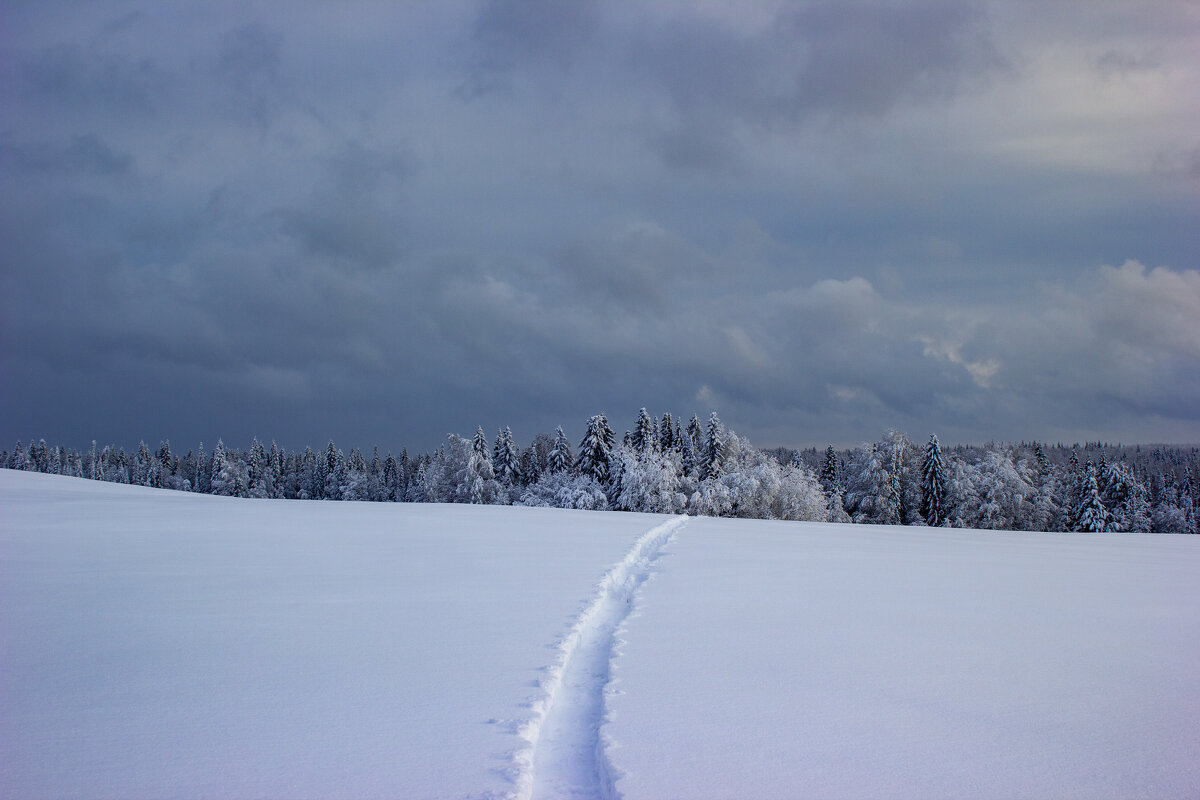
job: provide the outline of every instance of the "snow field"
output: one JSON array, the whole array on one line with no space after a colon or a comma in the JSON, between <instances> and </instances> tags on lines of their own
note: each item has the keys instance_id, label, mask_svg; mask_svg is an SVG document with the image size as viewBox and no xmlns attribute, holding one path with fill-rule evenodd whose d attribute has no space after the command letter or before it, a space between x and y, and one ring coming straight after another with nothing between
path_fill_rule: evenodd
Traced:
<instances>
[{"instance_id":1,"label":"snow field","mask_svg":"<svg viewBox=\"0 0 1200 800\"><path fill-rule=\"evenodd\" d=\"M512 792L513 753L527 745L517 735L542 696L537 677L556 659L555 645L592 600L597 583L662 516L493 507L240 500L0 470L0 797L383 797L434 798L505 796Z\"/></svg>"},{"instance_id":2,"label":"snow field","mask_svg":"<svg viewBox=\"0 0 1200 800\"><path fill-rule=\"evenodd\" d=\"M364 797L883 798L1200 797L1200 536L1033 534L756 521L488 506L239 500L0 470L0 797Z\"/></svg>"},{"instance_id":3,"label":"snow field","mask_svg":"<svg viewBox=\"0 0 1200 800\"><path fill-rule=\"evenodd\" d=\"M673 542L641 596L645 610L624 625L605 734L613 740L608 754L620 772L614 787L625 800L648 798L1183 798L1200 796L1200 540L1182 535L1034 534L694 518Z\"/></svg>"},{"instance_id":4,"label":"snow field","mask_svg":"<svg viewBox=\"0 0 1200 800\"><path fill-rule=\"evenodd\" d=\"M517 755L517 798L589 798L613 796L612 776L600 730L604 720L605 692L608 682L617 629L632 611L635 592L648 579L653 563L687 517L681 515L644 533L626 557L605 575L592 602L559 647L559 654L543 685L545 697L535 705L535 716L521 729L521 735L531 746Z\"/></svg>"}]
</instances>

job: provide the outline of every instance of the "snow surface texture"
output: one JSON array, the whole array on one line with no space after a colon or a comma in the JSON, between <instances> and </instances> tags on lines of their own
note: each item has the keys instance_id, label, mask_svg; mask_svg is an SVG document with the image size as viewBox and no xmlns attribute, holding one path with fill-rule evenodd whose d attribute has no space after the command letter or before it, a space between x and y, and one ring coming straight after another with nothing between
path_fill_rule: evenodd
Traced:
<instances>
[{"instance_id":1,"label":"snow surface texture","mask_svg":"<svg viewBox=\"0 0 1200 800\"><path fill-rule=\"evenodd\" d=\"M610 698L609 755L619 771L615 789L627 800L650 798L1200 798L1200 536L1009 533L694 518L672 544L641 596L645 611L627 622L613 677L621 691Z\"/></svg>"},{"instance_id":2,"label":"snow surface texture","mask_svg":"<svg viewBox=\"0 0 1200 800\"><path fill-rule=\"evenodd\" d=\"M517 798L592 798L613 796L612 773L599 730L604 719L604 694L608 683L617 629L632 611L635 592L648 579L652 565L687 516L680 516L648 531L621 562L604 576L595 599L560 646L559 657L544 683L545 697L535 708L535 716L520 732L531 746L518 754Z\"/></svg>"},{"instance_id":3,"label":"snow surface texture","mask_svg":"<svg viewBox=\"0 0 1200 800\"><path fill-rule=\"evenodd\" d=\"M239 500L0 470L0 797L536 797L713 798L876 797L1199 797L1200 776L1200 536L1023 534L692 518L525 508Z\"/></svg>"},{"instance_id":4,"label":"snow surface texture","mask_svg":"<svg viewBox=\"0 0 1200 800\"><path fill-rule=\"evenodd\" d=\"M555 645L594 598L596 584L662 516L515 508L232 499L0 470L0 797L240 798L253 797L452 798L507 795L513 791L513 753L528 746L517 734L544 695L536 679L556 657Z\"/></svg>"}]
</instances>

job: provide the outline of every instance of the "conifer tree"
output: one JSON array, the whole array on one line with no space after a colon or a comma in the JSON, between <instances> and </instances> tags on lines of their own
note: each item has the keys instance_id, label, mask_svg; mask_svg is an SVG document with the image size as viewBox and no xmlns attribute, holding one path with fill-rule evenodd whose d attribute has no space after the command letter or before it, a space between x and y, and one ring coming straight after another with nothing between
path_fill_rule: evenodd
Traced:
<instances>
[{"instance_id":1,"label":"conifer tree","mask_svg":"<svg viewBox=\"0 0 1200 800\"><path fill-rule=\"evenodd\" d=\"M924 460L922 466L921 503L919 512L929 526L937 527L945 524L945 481L939 441L936 436L931 434L930 440L926 448Z\"/></svg>"},{"instance_id":2,"label":"conifer tree","mask_svg":"<svg viewBox=\"0 0 1200 800\"><path fill-rule=\"evenodd\" d=\"M1083 532L1105 532L1109 530L1109 514L1101 499L1095 470L1089 460L1084 473L1081 504L1076 517L1075 530Z\"/></svg>"},{"instance_id":3,"label":"conifer tree","mask_svg":"<svg viewBox=\"0 0 1200 800\"><path fill-rule=\"evenodd\" d=\"M719 477L723 472L725 450L721 427L717 412L713 411L709 420L700 468L700 480Z\"/></svg>"},{"instance_id":4,"label":"conifer tree","mask_svg":"<svg viewBox=\"0 0 1200 800\"><path fill-rule=\"evenodd\" d=\"M477 426L477 428L472 445L474 453L480 462L486 463L488 470L494 470L492 457L489 453L485 435L481 426Z\"/></svg>"},{"instance_id":5,"label":"conifer tree","mask_svg":"<svg viewBox=\"0 0 1200 800\"><path fill-rule=\"evenodd\" d=\"M497 447L493 462L493 467L496 478L510 485L515 485L520 482L521 476L520 454L515 444L512 433L510 428L506 427L500 433L497 443Z\"/></svg>"},{"instance_id":6,"label":"conifer tree","mask_svg":"<svg viewBox=\"0 0 1200 800\"><path fill-rule=\"evenodd\" d=\"M550 472L564 472L570 469L573 460L570 446L561 426L556 428L554 447L549 454L548 467Z\"/></svg>"},{"instance_id":7,"label":"conifer tree","mask_svg":"<svg viewBox=\"0 0 1200 800\"><path fill-rule=\"evenodd\" d=\"M838 474L837 455L832 445L828 445L824 455L821 471L819 476L819 480L824 490L828 493L833 492L838 485Z\"/></svg>"},{"instance_id":8,"label":"conifer tree","mask_svg":"<svg viewBox=\"0 0 1200 800\"><path fill-rule=\"evenodd\" d=\"M675 434L675 424L671 413L665 413L662 418L659 429L659 447L664 453L678 448Z\"/></svg>"},{"instance_id":9,"label":"conifer tree","mask_svg":"<svg viewBox=\"0 0 1200 800\"><path fill-rule=\"evenodd\" d=\"M690 439L694 453L698 454L702 452L702 431L698 416L694 414L687 426L685 435Z\"/></svg>"},{"instance_id":10,"label":"conifer tree","mask_svg":"<svg viewBox=\"0 0 1200 800\"><path fill-rule=\"evenodd\" d=\"M601 413L589 418L576 463L576 468L579 473L591 477L603 485L607 485L610 477L611 459L614 437L605 415Z\"/></svg>"},{"instance_id":11,"label":"conifer tree","mask_svg":"<svg viewBox=\"0 0 1200 800\"><path fill-rule=\"evenodd\" d=\"M636 451L643 454L650 450L657 449L657 431L653 421L644 406L640 410L632 437L631 444Z\"/></svg>"}]
</instances>

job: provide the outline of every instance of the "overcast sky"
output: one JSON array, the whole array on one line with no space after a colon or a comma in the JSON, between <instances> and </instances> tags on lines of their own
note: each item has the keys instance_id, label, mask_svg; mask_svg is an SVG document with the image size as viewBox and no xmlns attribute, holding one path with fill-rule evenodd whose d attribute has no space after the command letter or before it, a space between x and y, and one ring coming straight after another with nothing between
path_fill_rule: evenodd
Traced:
<instances>
[{"instance_id":1,"label":"overcast sky","mask_svg":"<svg viewBox=\"0 0 1200 800\"><path fill-rule=\"evenodd\" d=\"M576 442L588 415L606 410L620 434L644 404L653 414L719 411L726 424L763 446L853 445L892 427L950 442L1023 439L1200 442L1200 6L1195 2L665 2L437 2L422 3L4 2L0 12L0 447L31 436L77 446L170 439L175 449L274 438L282 444L432 448L449 433L511 425L519 441L561 424Z\"/></svg>"}]
</instances>

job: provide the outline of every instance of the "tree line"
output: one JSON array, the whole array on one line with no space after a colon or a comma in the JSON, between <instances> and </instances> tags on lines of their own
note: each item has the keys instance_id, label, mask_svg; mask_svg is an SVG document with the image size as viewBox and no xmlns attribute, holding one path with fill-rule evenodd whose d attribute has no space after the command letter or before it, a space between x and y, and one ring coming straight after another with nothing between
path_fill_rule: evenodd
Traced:
<instances>
[{"instance_id":1,"label":"tree line","mask_svg":"<svg viewBox=\"0 0 1200 800\"><path fill-rule=\"evenodd\" d=\"M228 448L220 440L210 453L203 445L180 456L165 440L153 451L143 442L133 453L111 446L80 451L35 442L0 453L0 464L8 468L217 495L257 498L505 504L871 524L946 526L983 529L1110 532L1200 532L1197 448L1159 446L1145 449L1090 443L1082 447L1031 443L942 448L935 435L921 448L902 433L890 430L878 441L847 450L761 450L723 426L715 411L705 424L695 415L685 424L668 413L656 419L643 408L619 442L605 414L592 416L576 449L558 427L554 435L539 434L525 447L518 446L509 428L500 428L491 442L480 426L471 439L451 434L437 451L415 455L340 450L331 440L323 450L287 451L272 442L269 448L256 438L246 450Z\"/></svg>"}]
</instances>

